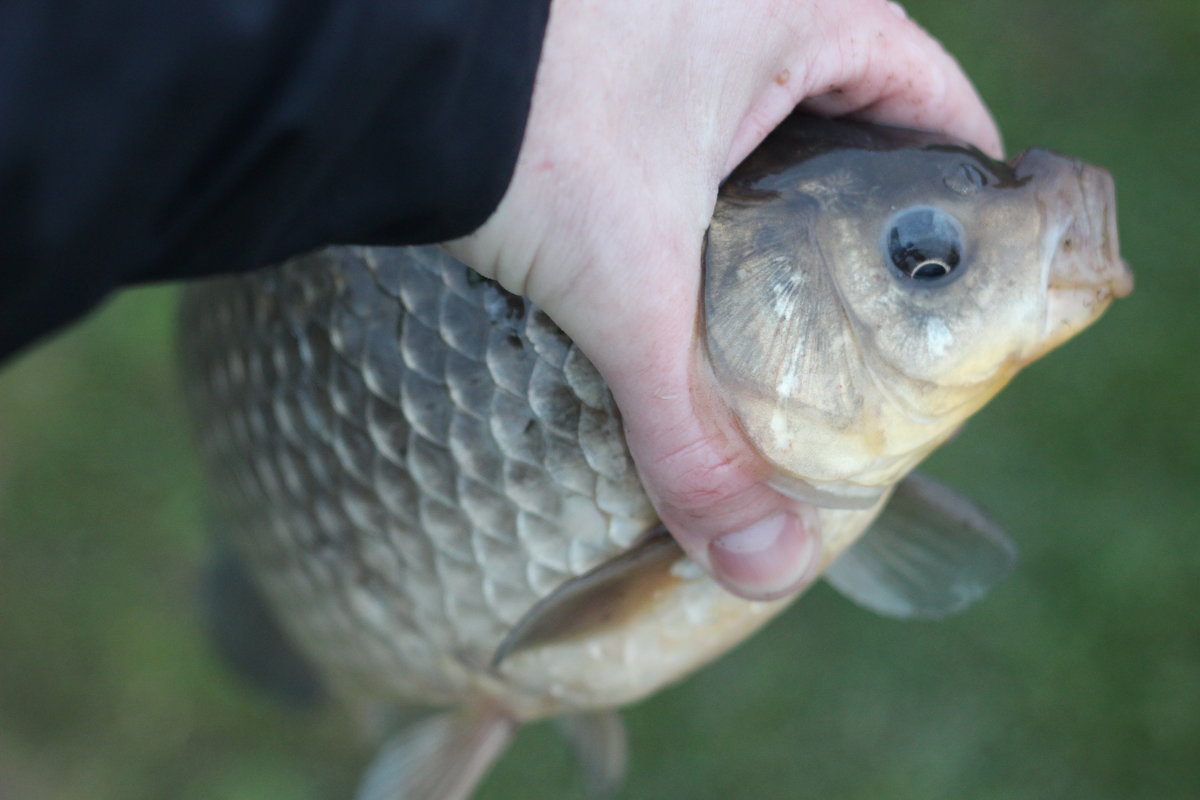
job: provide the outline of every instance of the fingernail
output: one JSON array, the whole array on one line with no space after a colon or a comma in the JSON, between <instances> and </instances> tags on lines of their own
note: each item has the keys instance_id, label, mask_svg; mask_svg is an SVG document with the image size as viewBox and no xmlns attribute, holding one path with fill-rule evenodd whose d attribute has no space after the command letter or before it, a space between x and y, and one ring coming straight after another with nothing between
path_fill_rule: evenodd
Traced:
<instances>
[{"instance_id":1,"label":"fingernail","mask_svg":"<svg viewBox=\"0 0 1200 800\"><path fill-rule=\"evenodd\" d=\"M741 530L721 535L709 544L709 555L714 575L724 586L734 593L751 600L775 599L797 591L808 581L817 556L816 537L792 514L780 513L761 520Z\"/></svg>"}]
</instances>

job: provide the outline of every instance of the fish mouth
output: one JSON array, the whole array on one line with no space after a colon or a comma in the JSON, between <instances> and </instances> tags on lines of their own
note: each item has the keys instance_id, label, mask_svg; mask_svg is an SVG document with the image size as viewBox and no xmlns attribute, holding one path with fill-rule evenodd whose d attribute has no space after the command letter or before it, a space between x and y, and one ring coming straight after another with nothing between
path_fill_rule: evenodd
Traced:
<instances>
[{"instance_id":1,"label":"fish mouth","mask_svg":"<svg viewBox=\"0 0 1200 800\"><path fill-rule=\"evenodd\" d=\"M1046 169L1051 175L1046 188L1038 194L1047 223L1043 264L1047 264L1045 283L1047 297L1045 321L1033 357L1037 357L1062 343L1095 321L1113 300L1129 295L1134 285L1133 273L1119 252L1114 181L1106 170L1045 151L1029 151L1020 155L1013 165Z\"/></svg>"},{"instance_id":2,"label":"fish mouth","mask_svg":"<svg viewBox=\"0 0 1200 800\"><path fill-rule=\"evenodd\" d=\"M1077 161L1071 161L1078 180L1075 188L1078 192L1078 210L1061 230L1055 243L1056 258L1052 259L1048 289L1104 289L1112 298L1123 298L1133 290L1133 275L1127 263L1120 255L1117 223L1115 186L1111 174L1106 170Z\"/></svg>"}]
</instances>

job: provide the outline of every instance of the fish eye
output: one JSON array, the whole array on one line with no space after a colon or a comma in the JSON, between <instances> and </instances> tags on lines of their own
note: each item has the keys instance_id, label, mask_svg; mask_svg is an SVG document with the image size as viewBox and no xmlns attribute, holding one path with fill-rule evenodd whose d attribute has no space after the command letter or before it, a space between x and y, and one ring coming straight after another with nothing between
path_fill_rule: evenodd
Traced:
<instances>
[{"instance_id":1,"label":"fish eye","mask_svg":"<svg viewBox=\"0 0 1200 800\"><path fill-rule=\"evenodd\" d=\"M885 245L892 264L905 278L925 282L936 281L953 273L960 264L964 238L961 225L953 216L939 209L930 207L918 207L905 210L892 219L886 235Z\"/></svg>"}]
</instances>

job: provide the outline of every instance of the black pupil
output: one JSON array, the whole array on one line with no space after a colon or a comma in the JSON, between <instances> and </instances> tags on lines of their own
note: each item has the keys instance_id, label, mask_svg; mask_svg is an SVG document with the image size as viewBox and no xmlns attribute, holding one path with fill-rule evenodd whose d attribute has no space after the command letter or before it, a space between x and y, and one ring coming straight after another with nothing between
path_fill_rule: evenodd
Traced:
<instances>
[{"instance_id":1,"label":"black pupil","mask_svg":"<svg viewBox=\"0 0 1200 800\"><path fill-rule=\"evenodd\" d=\"M948 214L933 208L919 208L904 212L895 219L888 236L887 245L892 263L906 276L916 280L934 280L950 274L960 263L961 235L958 225Z\"/></svg>"}]
</instances>

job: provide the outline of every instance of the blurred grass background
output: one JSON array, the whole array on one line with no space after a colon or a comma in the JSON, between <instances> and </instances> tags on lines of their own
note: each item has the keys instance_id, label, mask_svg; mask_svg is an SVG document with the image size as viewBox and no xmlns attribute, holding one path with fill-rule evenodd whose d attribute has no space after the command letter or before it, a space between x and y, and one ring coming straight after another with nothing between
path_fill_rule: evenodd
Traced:
<instances>
[{"instance_id":1,"label":"blurred grass background","mask_svg":"<svg viewBox=\"0 0 1200 800\"><path fill-rule=\"evenodd\" d=\"M753 798L1200 798L1200 376L1200 201L1196 137L1200 127L1200 7L1192 0L967 0L950 4L924 0L906 5L959 58L1002 124L1010 151L1040 144L1112 168L1120 194L1123 252L1136 271L1139 287L1092 331L1028 371L930 464L930 471L982 501L1013 533L1024 553L1017 574L980 606L950 622L909 624L877 619L819 586L762 635L690 680L630 710L633 770L621 797ZM368 752L353 721L339 711L291 712L243 687L216 663L197 624L197 573L206 553L199 474L190 454L171 357L172 288L128 292L84 323L0 372L0 797L5 800L171 798L217 800L322 800L348 796ZM583 797L566 747L543 725L525 732L480 792L483 798Z\"/></svg>"}]
</instances>

